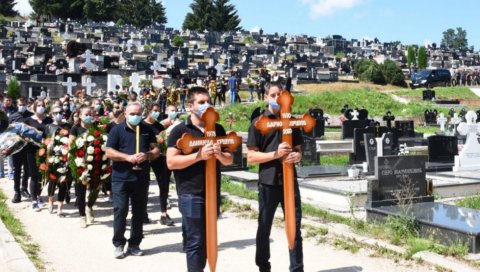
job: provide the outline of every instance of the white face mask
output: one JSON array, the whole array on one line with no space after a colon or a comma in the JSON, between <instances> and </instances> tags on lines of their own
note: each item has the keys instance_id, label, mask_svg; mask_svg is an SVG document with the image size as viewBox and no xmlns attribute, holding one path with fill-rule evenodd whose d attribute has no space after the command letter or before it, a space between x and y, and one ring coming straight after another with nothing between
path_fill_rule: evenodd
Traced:
<instances>
[{"instance_id":1,"label":"white face mask","mask_svg":"<svg viewBox=\"0 0 480 272\"><path fill-rule=\"evenodd\" d=\"M18 108L18 112L23 113L27 110L27 107L25 106L19 106Z\"/></svg>"},{"instance_id":2,"label":"white face mask","mask_svg":"<svg viewBox=\"0 0 480 272\"><path fill-rule=\"evenodd\" d=\"M58 113L60 114L57 114L53 115L54 120L58 122L62 121L63 117L62 114Z\"/></svg>"},{"instance_id":3,"label":"white face mask","mask_svg":"<svg viewBox=\"0 0 480 272\"><path fill-rule=\"evenodd\" d=\"M41 106L39 106L36 108L36 112L39 114L43 114L45 111L45 107Z\"/></svg>"}]
</instances>

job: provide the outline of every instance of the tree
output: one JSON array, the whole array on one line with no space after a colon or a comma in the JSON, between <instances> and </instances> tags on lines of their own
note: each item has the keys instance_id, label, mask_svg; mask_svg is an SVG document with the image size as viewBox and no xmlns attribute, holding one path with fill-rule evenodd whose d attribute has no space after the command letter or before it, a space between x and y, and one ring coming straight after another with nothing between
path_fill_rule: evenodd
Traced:
<instances>
[{"instance_id":1,"label":"tree","mask_svg":"<svg viewBox=\"0 0 480 272\"><path fill-rule=\"evenodd\" d=\"M175 35L172 40L171 42L175 47L179 47L183 46L184 42L184 38L178 35Z\"/></svg>"},{"instance_id":2,"label":"tree","mask_svg":"<svg viewBox=\"0 0 480 272\"><path fill-rule=\"evenodd\" d=\"M401 86L405 86L404 76L400 66L391 60L386 60L383 64L379 64L373 60L363 59L355 64L355 72L358 77L361 81L365 81L372 82L376 84L387 84L385 83Z\"/></svg>"},{"instance_id":3,"label":"tree","mask_svg":"<svg viewBox=\"0 0 480 272\"><path fill-rule=\"evenodd\" d=\"M468 47L467 32L460 27L456 27L456 32L454 29L450 28L443 32L443 37L441 43L441 45L451 49L464 49Z\"/></svg>"},{"instance_id":4,"label":"tree","mask_svg":"<svg viewBox=\"0 0 480 272\"><path fill-rule=\"evenodd\" d=\"M97 21L113 21L115 18L117 3L117 1L111 0L85 0L83 7L83 11L85 18L90 20Z\"/></svg>"},{"instance_id":5,"label":"tree","mask_svg":"<svg viewBox=\"0 0 480 272\"><path fill-rule=\"evenodd\" d=\"M14 17L18 15L19 15L18 11L14 9L15 5L16 5L15 0L3 0L1 1L0 10L0 15L2 15L6 17Z\"/></svg>"},{"instance_id":6,"label":"tree","mask_svg":"<svg viewBox=\"0 0 480 272\"><path fill-rule=\"evenodd\" d=\"M383 73L386 83L394 85L403 86L405 85L405 82L403 73L399 65L393 61L388 59L389 60L385 60L382 66L382 69Z\"/></svg>"},{"instance_id":7,"label":"tree","mask_svg":"<svg viewBox=\"0 0 480 272\"><path fill-rule=\"evenodd\" d=\"M120 20L126 24L130 24L139 28L143 28L156 22L161 23L165 23L166 21L165 10L162 3L154 0L119 0L119 4L117 6L117 14L115 22Z\"/></svg>"},{"instance_id":8,"label":"tree","mask_svg":"<svg viewBox=\"0 0 480 272\"><path fill-rule=\"evenodd\" d=\"M150 3L151 18L153 23L164 24L168 23L167 22L166 12L162 2L156 2L156 0L151 0Z\"/></svg>"},{"instance_id":9,"label":"tree","mask_svg":"<svg viewBox=\"0 0 480 272\"><path fill-rule=\"evenodd\" d=\"M411 46L408 46L407 53L407 66L410 68L412 64L415 64L416 62L415 58L415 54L413 46L409 45Z\"/></svg>"},{"instance_id":10,"label":"tree","mask_svg":"<svg viewBox=\"0 0 480 272\"><path fill-rule=\"evenodd\" d=\"M16 101L20 96L20 85L16 78L12 76L9 82L6 87L7 96L8 94L12 99L12 101Z\"/></svg>"},{"instance_id":11,"label":"tree","mask_svg":"<svg viewBox=\"0 0 480 272\"><path fill-rule=\"evenodd\" d=\"M192 30L199 31L210 30L210 24L212 17L213 4L212 0L195 0L191 5L190 3L191 12L187 13L184 21L182 27L183 30Z\"/></svg>"},{"instance_id":12,"label":"tree","mask_svg":"<svg viewBox=\"0 0 480 272\"><path fill-rule=\"evenodd\" d=\"M418 51L418 68L421 69L426 69L427 67L427 57L426 48L423 46L421 46Z\"/></svg>"},{"instance_id":13,"label":"tree","mask_svg":"<svg viewBox=\"0 0 480 272\"><path fill-rule=\"evenodd\" d=\"M238 15L235 6L231 4L228 4L229 0L216 0L213 5L212 18L211 26L212 30L221 32L228 31L236 31L242 29L239 27L241 20Z\"/></svg>"}]
</instances>

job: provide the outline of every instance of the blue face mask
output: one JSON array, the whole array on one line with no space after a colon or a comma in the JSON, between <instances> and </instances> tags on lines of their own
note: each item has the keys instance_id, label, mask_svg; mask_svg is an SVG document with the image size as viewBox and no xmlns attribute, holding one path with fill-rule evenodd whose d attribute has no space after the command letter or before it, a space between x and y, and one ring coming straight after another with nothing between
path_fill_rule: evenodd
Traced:
<instances>
[{"instance_id":1,"label":"blue face mask","mask_svg":"<svg viewBox=\"0 0 480 272\"><path fill-rule=\"evenodd\" d=\"M139 115L129 115L127 120L129 124L133 126L137 126L142 120L142 117Z\"/></svg>"},{"instance_id":2,"label":"blue face mask","mask_svg":"<svg viewBox=\"0 0 480 272\"><path fill-rule=\"evenodd\" d=\"M200 117L202 116L202 114L211 106L207 103L202 104L200 105L196 114Z\"/></svg>"},{"instance_id":3,"label":"blue face mask","mask_svg":"<svg viewBox=\"0 0 480 272\"><path fill-rule=\"evenodd\" d=\"M93 117L91 116L86 116L82 118L82 121L86 124L91 124L93 121Z\"/></svg>"},{"instance_id":4,"label":"blue face mask","mask_svg":"<svg viewBox=\"0 0 480 272\"><path fill-rule=\"evenodd\" d=\"M168 117L169 115L169 119L175 119L177 117L177 113L176 112L173 112L169 113Z\"/></svg>"},{"instance_id":5,"label":"blue face mask","mask_svg":"<svg viewBox=\"0 0 480 272\"><path fill-rule=\"evenodd\" d=\"M153 119L157 120L159 118L160 114L160 112L155 111L150 114L150 115Z\"/></svg>"},{"instance_id":6,"label":"blue face mask","mask_svg":"<svg viewBox=\"0 0 480 272\"><path fill-rule=\"evenodd\" d=\"M278 104L276 100L270 100L268 103L270 107L274 110L278 110L280 109L280 105Z\"/></svg>"},{"instance_id":7,"label":"blue face mask","mask_svg":"<svg viewBox=\"0 0 480 272\"><path fill-rule=\"evenodd\" d=\"M71 104L70 107L70 111L73 112L74 112L75 108L75 104Z\"/></svg>"}]
</instances>

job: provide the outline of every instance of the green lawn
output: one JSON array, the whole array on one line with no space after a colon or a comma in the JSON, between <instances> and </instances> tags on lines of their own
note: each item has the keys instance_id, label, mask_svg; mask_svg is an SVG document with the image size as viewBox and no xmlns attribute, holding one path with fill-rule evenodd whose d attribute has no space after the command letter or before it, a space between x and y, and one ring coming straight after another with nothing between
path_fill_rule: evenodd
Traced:
<instances>
[{"instance_id":1,"label":"green lawn","mask_svg":"<svg viewBox=\"0 0 480 272\"><path fill-rule=\"evenodd\" d=\"M435 88L434 90L436 94L436 99L479 99L468 87L441 87L439 88ZM405 96L413 98L417 98L422 99L422 91L425 89L404 89L393 92L393 94L401 96Z\"/></svg>"}]
</instances>

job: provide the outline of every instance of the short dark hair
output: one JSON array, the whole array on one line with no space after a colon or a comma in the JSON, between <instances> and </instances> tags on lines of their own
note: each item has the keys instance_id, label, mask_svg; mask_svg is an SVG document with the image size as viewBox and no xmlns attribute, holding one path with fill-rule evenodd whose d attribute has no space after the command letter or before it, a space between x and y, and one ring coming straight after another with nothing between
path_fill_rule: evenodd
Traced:
<instances>
[{"instance_id":1,"label":"short dark hair","mask_svg":"<svg viewBox=\"0 0 480 272\"><path fill-rule=\"evenodd\" d=\"M147 112L151 112L153 108L157 106L157 107L162 108L159 106L161 105L155 102L151 102L147 104L146 108Z\"/></svg>"},{"instance_id":2,"label":"short dark hair","mask_svg":"<svg viewBox=\"0 0 480 272\"><path fill-rule=\"evenodd\" d=\"M23 102L21 103L26 104L26 98L24 97L20 97L18 98L17 98L16 102L18 103L19 102Z\"/></svg>"},{"instance_id":3,"label":"short dark hair","mask_svg":"<svg viewBox=\"0 0 480 272\"><path fill-rule=\"evenodd\" d=\"M190 88L187 93L187 103L193 103L195 95L200 94L204 94L208 96L209 96L209 93L207 89L203 87L199 86L195 86L191 88Z\"/></svg>"},{"instance_id":4,"label":"short dark hair","mask_svg":"<svg viewBox=\"0 0 480 272\"><path fill-rule=\"evenodd\" d=\"M282 84L281 84L277 82L271 82L267 84L265 88L267 96L269 93L270 89L274 87L278 87L281 92L283 89L283 88Z\"/></svg>"}]
</instances>

